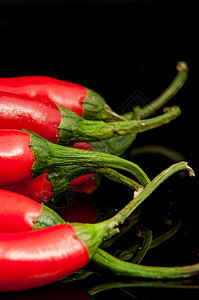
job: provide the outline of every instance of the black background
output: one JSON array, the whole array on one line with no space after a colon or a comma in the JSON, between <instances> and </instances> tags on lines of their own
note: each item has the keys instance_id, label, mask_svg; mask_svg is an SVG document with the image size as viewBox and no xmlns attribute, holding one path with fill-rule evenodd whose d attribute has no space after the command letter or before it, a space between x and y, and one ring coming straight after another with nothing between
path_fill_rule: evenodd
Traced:
<instances>
[{"instance_id":1,"label":"black background","mask_svg":"<svg viewBox=\"0 0 199 300\"><path fill-rule=\"evenodd\" d=\"M168 85L176 74L175 66L178 61L183 60L187 62L190 69L189 78L185 86L172 100L172 104L180 105L183 114L177 120L161 128L138 136L135 145L142 145L146 143L151 143L170 147L182 153L198 175L197 145L198 141L198 66L197 49L198 32L197 9L191 1L95 1L91 2L77 1L0 1L0 77L6 77L28 75L46 75L78 83L93 89L102 95L113 109L119 113L123 110L123 104L128 99L133 100L136 94L147 103L160 94ZM143 263L161 265L180 265L194 263L198 261L198 182L198 178L191 179L187 177L181 178L174 176L155 195L151 201L147 201L142 217L142 222L155 230L161 223L165 215L169 213L175 219L179 217L182 221L182 228L175 238L146 257ZM191 299L198 299L198 292L187 290L132 289L122 290L114 290L96 295L96 299L101 299L105 297L116 296L126 299L132 299L133 295L138 299L164 299L168 297L172 299L186 295ZM139 156L137 161L149 174L151 178L168 166L172 162L157 156ZM105 181L102 186L94 197L98 199L102 197L114 205L122 198L128 196L128 192L122 188ZM61 299L62 289L56 287L57 297ZM26 299L35 293L30 291L25 294ZM45 288L46 299L52 299ZM108 278L113 280L113 275L108 274ZM24 295L18 294L20 300ZM161 195L163 202L158 201ZM39 299L39 291L36 298Z\"/></svg>"}]
</instances>

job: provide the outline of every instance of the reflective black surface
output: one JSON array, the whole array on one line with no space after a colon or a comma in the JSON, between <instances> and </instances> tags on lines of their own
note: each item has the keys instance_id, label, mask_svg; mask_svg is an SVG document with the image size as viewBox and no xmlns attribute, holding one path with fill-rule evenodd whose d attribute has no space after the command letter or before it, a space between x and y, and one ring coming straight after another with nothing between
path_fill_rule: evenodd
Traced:
<instances>
[{"instance_id":1,"label":"reflective black surface","mask_svg":"<svg viewBox=\"0 0 199 300\"><path fill-rule=\"evenodd\" d=\"M41 4L38 0L37 4L0 5L0 77L27 75L46 75L78 83L91 88L99 92L116 112L120 113L139 103L144 104L149 102L159 95L168 85L176 74L175 66L178 61L183 60L188 63L190 70L188 81L181 91L172 99L171 105L180 105L183 114L178 119L167 125L156 130L138 135L134 147L149 144L153 144L171 148L183 154L196 173L196 178L174 176L165 183L144 203L138 225L152 229L155 235L159 235L180 219L181 227L176 235L160 246L148 252L143 261L144 264L166 266L192 264L198 262L199 245L198 240L199 229L198 214L198 134L198 108L197 41L196 30L198 23L196 16L196 9L191 2L165 1L145 1L140 4L136 2L103 4L61 3ZM185 296L190 299L198 299L198 289L189 289L188 285L197 286L199 278L195 277L193 283L185 282L187 288L183 289L135 287L123 287L119 289L112 289L92 296L97 299L113 296L123 299L165 299ZM102 201L106 201L106 205L118 210L131 196L128 189L114 184L107 180L103 180L97 192L92 196L92 200L96 207L103 209ZM158 154L144 154L135 157L135 161L148 173L151 178L170 165L173 161ZM123 283L132 281L128 278L120 277L89 264L89 268L104 276L95 276L75 284L77 292L82 288L86 291L95 285L119 281ZM56 284L49 287L20 293L13 296L22 299L36 299L55 299L55 292L59 300L67 293L67 288L61 284ZM130 232L116 246L129 246ZM78 299L78 293L62 298L64 299ZM7 299L13 295L3 295ZM85 294L85 300L91 297Z\"/></svg>"}]
</instances>

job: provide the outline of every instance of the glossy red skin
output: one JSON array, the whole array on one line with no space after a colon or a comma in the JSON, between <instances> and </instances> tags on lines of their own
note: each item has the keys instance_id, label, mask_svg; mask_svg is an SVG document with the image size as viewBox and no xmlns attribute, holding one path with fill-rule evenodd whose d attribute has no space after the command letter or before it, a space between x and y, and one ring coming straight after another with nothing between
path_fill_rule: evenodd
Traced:
<instances>
[{"instance_id":1,"label":"glossy red skin","mask_svg":"<svg viewBox=\"0 0 199 300\"><path fill-rule=\"evenodd\" d=\"M14 130L8 130L0 130L0 186L14 184L23 180L32 178L32 173L31 169L34 163L35 159L33 152L29 146L30 142L30 137L28 133L22 131Z\"/></svg>"},{"instance_id":2,"label":"glossy red skin","mask_svg":"<svg viewBox=\"0 0 199 300\"><path fill-rule=\"evenodd\" d=\"M60 279L85 266L89 261L88 251L85 245L80 240L76 238L74 228L68 224L62 224L53 226L35 231L31 231L15 233L0 233L0 264L1 268L0 277L0 291L15 291L33 288L49 284Z\"/></svg>"},{"instance_id":3,"label":"glossy red skin","mask_svg":"<svg viewBox=\"0 0 199 300\"><path fill-rule=\"evenodd\" d=\"M19 194L4 190L0 190L0 232L20 232L24 231L33 230L33 223L34 219L38 217L42 212L42 206L38 203L31 199L25 196Z\"/></svg>"},{"instance_id":4,"label":"glossy red skin","mask_svg":"<svg viewBox=\"0 0 199 300\"><path fill-rule=\"evenodd\" d=\"M57 108L55 104L40 100L34 100L29 97L2 92L0 90L0 129L16 129L20 130L24 129L32 131L38 134L53 143L56 143L59 136L59 132L58 127L61 122L61 111Z\"/></svg>"},{"instance_id":5,"label":"glossy red skin","mask_svg":"<svg viewBox=\"0 0 199 300\"><path fill-rule=\"evenodd\" d=\"M26 77L4 78L0 78L0 91L3 91L31 97L36 99L40 99L45 100L52 102L57 105L67 108L73 111L81 117L83 113L83 106L82 102L87 96L87 89L80 85L73 83L49 77L41 76L24 76Z\"/></svg>"},{"instance_id":6,"label":"glossy red skin","mask_svg":"<svg viewBox=\"0 0 199 300\"><path fill-rule=\"evenodd\" d=\"M48 179L48 171L47 169L44 173L37 177L33 179L28 179L23 181L16 184L3 187L3 189L4 189L18 193L26 196L31 198L40 203L46 203L50 201L53 197L53 193L52 186L49 180Z\"/></svg>"}]
</instances>

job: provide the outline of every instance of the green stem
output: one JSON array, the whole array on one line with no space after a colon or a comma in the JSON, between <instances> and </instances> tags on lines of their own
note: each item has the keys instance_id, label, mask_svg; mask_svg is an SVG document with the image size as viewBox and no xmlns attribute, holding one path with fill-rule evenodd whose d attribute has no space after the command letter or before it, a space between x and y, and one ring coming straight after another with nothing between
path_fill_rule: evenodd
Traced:
<instances>
[{"instance_id":1,"label":"green stem","mask_svg":"<svg viewBox=\"0 0 199 300\"><path fill-rule=\"evenodd\" d=\"M156 237L153 239L149 249L152 249L158 246L166 241L177 233L181 225L180 219L175 226L165 233L157 237Z\"/></svg>"},{"instance_id":2,"label":"green stem","mask_svg":"<svg viewBox=\"0 0 199 300\"><path fill-rule=\"evenodd\" d=\"M125 119L123 117L119 115L110 108L102 97L98 93L93 90L87 88L87 96L83 101L83 108L84 106L83 117L84 119L95 120L102 120L106 122L115 121L120 121Z\"/></svg>"},{"instance_id":3,"label":"green stem","mask_svg":"<svg viewBox=\"0 0 199 300\"><path fill-rule=\"evenodd\" d=\"M144 187L135 181L119 173L113 169L107 168L93 168L93 171L100 174L104 175L105 177L114 181L118 183L124 184L125 185L137 191Z\"/></svg>"},{"instance_id":4,"label":"green stem","mask_svg":"<svg viewBox=\"0 0 199 300\"><path fill-rule=\"evenodd\" d=\"M163 115L156 117L144 120L133 120L127 121L106 123L102 121L94 121L86 120L78 116L73 112L61 107L58 107L62 112L63 117L58 129L59 129L59 138L58 143L65 145L71 145L77 142L91 142L103 140L118 136L123 136L131 134L135 134L139 132L142 132L156 128L165 124L178 117L181 113L179 107L168 108Z\"/></svg>"},{"instance_id":5,"label":"green stem","mask_svg":"<svg viewBox=\"0 0 199 300\"><path fill-rule=\"evenodd\" d=\"M181 223L179 220L178 223L168 231L165 233L161 235L156 237L152 240L150 245L149 250L154 248L158 246L163 243L176 234L180 227ZM125 250L119 250L113 255L115 256L119 259L124 260L129 260L134 256L136 252L139 247L139 244L134 244L134 245ZM134 259L130 261L137 264L137 261L134 261ZM143 237L143 233L141 231L141 237ZM151 241L146 239L147 244L149 241ZM149 232L149 239L150 239L150 230ZM143 244L141 246L143 249ZM143 242L144 244L144 241ZM142 252L142 249L141 250Z\"/></svg>"},{"instance_id":6,"label":"green stem","mask_svg":"<svg viewBox=\"0 0 199 300\"><path fill-rule=\"evenodd\" d=\"M113 255L117 257L117 258L125 261L130 260L132 263L139 264L143 258L150 247L152 242L152 231L148 229L144 229L142 230L140 235L142 239L143 240L141 244L138 244L134 245L128 249L121 251L122 250L115 251L117 252Z\"/></svg>"},{"instance_id":7,"label":"green stem","mask_svg":"<svg viewBox=\"0 0 199 300\"><path fill-rule=\"evenodd\" d=\"M172 120L178 117L181 113L180 108L176 106L172 106L174 107L166 108L164 110L164 114L159 116L147 119L138 120L126 121L114 123L108 123L110 126L110 124L114 124L116 134L119 135L124 135L144 132L161 126L168 123Z\"/></svg>"},{"instance_id":8,"label":"green stem","mask_svg":"<svg viewBox=\"0 0 199 300\"><path fill-rule=\"evenodd\" d=\"M184 62L178 62L177 66L176 66L178 73L174 80L172 82L166 90L158 97L152 101L152 102L140 109L139 115L141 119L146 118L150 116L155 112L162 107L179 91L186 81L188 76L188 65Z\"/></svg>"},{"instance_id":9,"label":"green stem","mask_svg":"<svg viewBox=\"0 0 199 300\"><path fill-rule=\"evenodd\" d=\"M172 267L163 267L147 266L134 264L122 261L109 254L101 249L98 249L96 253L93 257L93 261L102 266L107 268L112 271L120 274L121 275L144 278L167 279L173 279L189 277L194 275L199 272L199 263L192 265L188 266Z\"/></svg>"},{"instance_id":10,"label":"green stem","mask_svg":"<svg viewBox=\"0 0 199 300\"><path fill-rule=\"evenodd\" d=\"M80 167L80 169L83 167L88 169L97 168L111 168L123 170L128 172L137 178L141 184L141 185L146 186L150 181L148 177L144 171L140 167L134 163L116 156L104 153L89 151L67 147L62 146L51 143L44 139L34 133L27 131L31 137L31 141L30 146L35 155L36 159L35 163L32 168L32 171L35 177L39 175L45 171L48 167L56 165L61 166L67 166L75 165Z\"/></svg>"},{"instance_id":11,"label":"green stem","mask_svg":"<svg viewBox=\"0 0 199 300\"><path fill-rule=\"evenodd\" d=\"M139 146L129 150L128 152L128 156L133 156L144 154L156 154L164 156L174 161L174 162L178 162L184 160L185 160L185 156L171 148L158 145L148 144L144 144L146 145Z\"/></svg>"},{"instance_id":12,"label":"green stem","mask_svg":"<svg viewBox=\"0 0 199 300\"><path fill-rule=\"evenodd\" d=\"M113 228L123 223L128 216L153 192L156 188L168 178L175 173L181 170L186 170L188 171L190 176L194 176L194 172L193 171L188 165L186 162L181 162L174 164L165 170L163 171L158 175L142 190L136 194L136 192L135 191L135 196L133 200L127 204L124 208L113 217L110 219L103 222L107 223L107 227Z\"/></svg>"}]
</instances>

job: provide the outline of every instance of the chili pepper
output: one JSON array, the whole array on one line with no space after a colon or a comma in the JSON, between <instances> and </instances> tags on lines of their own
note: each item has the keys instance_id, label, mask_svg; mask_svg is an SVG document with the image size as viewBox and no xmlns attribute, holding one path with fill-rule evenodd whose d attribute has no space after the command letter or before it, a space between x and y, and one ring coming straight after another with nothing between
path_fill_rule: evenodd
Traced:
<instances>
[{"instance_id":1,"label":"chili pepper","mask_svg":"<svg viewBox=\"0 0 199 300\"><path fill-rule=\"evenodd\" d=\"M0 247L1 251L0 258L1 269L0 282L0 291L15 291L37 287L51 283L81 268L89 262L89 251L86 245L80 239L76 237L77 232L72 225L66 224L61 224L35 231L31 231L12 233L0 233Z\"/></svg>"},{"instance_id":2,"label":"chili pepper","mask_svg":"<svg viewBox=\"0 0 199 300\"><path fill-rule=\"evenodd\" d=\"M52 103L48 103L42 100L37 100L19 95L2 92L0 92L0 129L24 129L33 131L41 136L54 143L57 143L65 145L72 145L77 142L96 141L107 139L116 136L123 136L152 129L167 123L179 116L180 112L179 108L175 107L168 109L166 113L161 116L142 121L136 120L106 123L102 121L96 121L86 120L80 117L75 113L65 108L56 105Z\"/></svg>"},{"instance_id":3,"label":"chili pepper","mask_svg":"<svg viewBox=\"0 0 199 300\"><path fill-rule=\"evenodd\" d=\"M100 120L122 120L123 118L112 111L103 98L99 94L92 90L84 87L78 84L65 81L49 77L43 76L24 76L26 77L4 78L0 78L0 91L3 91L16 94L30 97L39 100L44 100L64 107L69 109L73 111L78 115L83 117L87 119Z\"/></svg>"},{"instance_id":4,"label":"chili pepper","mask_svg":"<svg viewBox=\"0 0 199 300\"><path fill-rule=\"evenodd\" d=\"M95 174L80 175L85 172L84 168L80 166L70 166L70 168L67 166L56 166L54 167L50 167L42 174L37 177L21 181L15 184L4 186L1 185L1 188L25 195L41 203L46 203L56 198L66 191L69 188L73 190L78 193L84 193L91 194L96 188L99 182L100 178L96 178ZM130 179L117 172L103 167L97 169L97 174L102 174L108 178L126 185L132 188L138 188L141 186L136 184Z\"/></svg>"},{"instance_id":5,"label":"chili pepper","mask_svg":"<svg viewBox=\"0 0 199 300\"><path fill-rule=\"evenodd\" d=\"M59 214L55 213L55 211L49 208L45 205L42 205L28 197L14 192L0 189L0 232L19 232L38 229L54 225L61 224L65 223L65 221L73 222L90 223L96 223L96 211L92 208L89 200L83 201L80 198L74 205L72 204L68 207L63 210L58 209ZM79 213L76 215L76 208L78 208ZM84 216L86 211L87 216L88 217ZM87 209L90 211L87 214Z\"/></svg>"},{"instance_id":6,"label":"chili pepper","mask_svg":"<svg viewBox=\"0 0 199 300\"><path fill-rule=\"evenodd\" d=\"M25 76L27 77L4 78L0 78L0 91L2 91L31 97L35 99L44 100L69 109L73 111L78 115L87 119L111 121L114 120L124 120L124 118L113 112L102 97L94 91L77 84L48 77L42 76ZM149 115L162 106L176 94L186 81L188 73L188 65L184 62L178 62L177 66L176 66L178 73L176 77L171 84L163 94L148 105L141 112L142 116L147 116Z\"/></svg>"},{"instance_id":7,"label":"chili pepper","mask_svg":"<svg viewBox=\"0 0 199 300\"><path fill-rule=\"evenodd\" d=\"M59 279L82 267L86 264L93 258L95 262L100 264L124 275L139 277L156 278L174 278L189 277L199 272L199 264L195 264L190 266L165 268L161 267L140 266L118 260L107 253L98 248L102 242L119 232L118 225L122 223L160 184L170 176L176 172L185 169L192 175L194 174L192 169L185 162L181 162L172 166L160 174L152 181L147 186L144 190L135 195L134 199L112 218L103 222L95 224L85 224L77 223L52 225L54 224L43 224L49 219L44 216L38 216L33 222L39 223L39 229L42 225L49 227L34 231L30 231L15 233L0 233L0 262L1 266L0 281L0 291L9 291L26 289L44 285ZM48 216L56 214L48 208ZM26 201L32 201L31 199Z\"/></svg>"},{"instance_id":8,"label":"chili pepper","mask_svg":"<svg viewBox=\"0 0 199 300\"><path fill-rule=\"evenodd\" d=\"M120 174L108 168L114 168L124 170L131 173L133 175L139 180L141 184L145 185L150 181L144 171L140 167L133 163L124 159L112 155L72 148L56 145L31 132L15 130L0 130L0 185L10 185L28 179L36 177L43 173L47 168L59 165L67 166L67 172L70 180L73 175L85 169L93 170L100 173L106 173L106 176L120 182L127 180L127 185L130 185L136 189L140 189L141 185L134 181L125 177L120 177ZM102 170L106 167L106 171Z\"/></svg>"}]
</instances>

